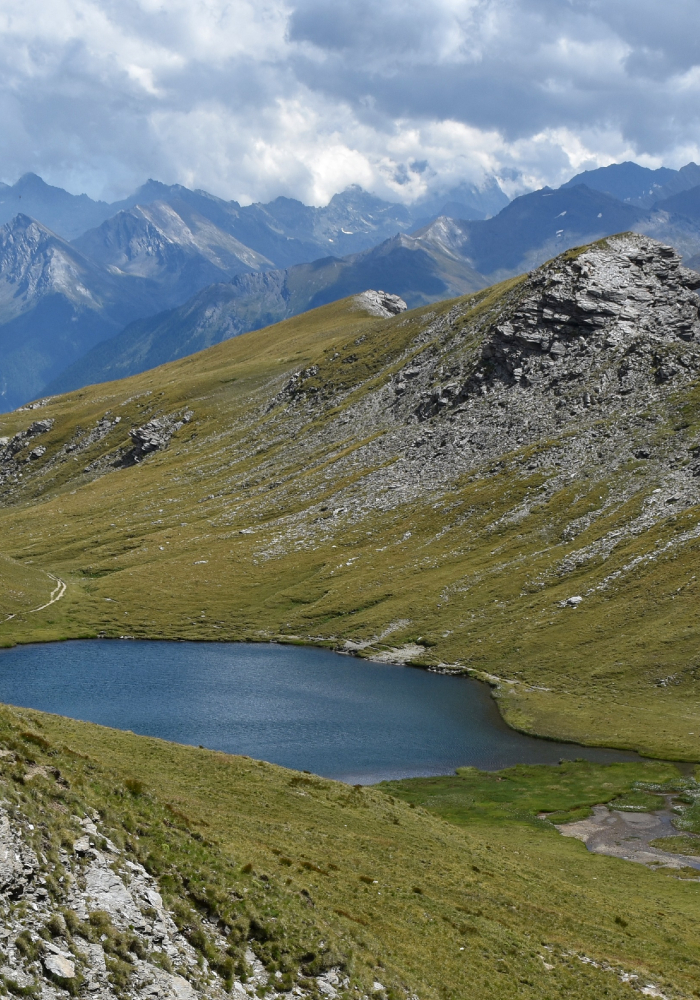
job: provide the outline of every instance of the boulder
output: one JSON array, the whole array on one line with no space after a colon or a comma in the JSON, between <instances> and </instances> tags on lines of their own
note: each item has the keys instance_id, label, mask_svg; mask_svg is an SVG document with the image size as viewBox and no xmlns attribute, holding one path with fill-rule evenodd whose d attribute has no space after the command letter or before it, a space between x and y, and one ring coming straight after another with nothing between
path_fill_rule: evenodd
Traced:
<instances>
[{"instance_id":1,"label":"boulder","mask_svg":"<svg viewBox=\"0 0 700 1000\"><path fill-rule=\"evenodd\" d=\"M75 977L75 967L74 963L62 955L49 952L43 956L43 963L46 971L52 975L65 979L70 979Z\"/></svg>"},{"instance_id":2,"label":"boulder","mask_svg":"<svg viewBox=\"0 0 700 1000\"><path fill-rule=\"evenodd\" d=\"M368 290L355 296L354 300L357 306L372 315L383 318L389 318L407 309L407 303L397 295L379 290Z\"/></svg>"}]
</instances>

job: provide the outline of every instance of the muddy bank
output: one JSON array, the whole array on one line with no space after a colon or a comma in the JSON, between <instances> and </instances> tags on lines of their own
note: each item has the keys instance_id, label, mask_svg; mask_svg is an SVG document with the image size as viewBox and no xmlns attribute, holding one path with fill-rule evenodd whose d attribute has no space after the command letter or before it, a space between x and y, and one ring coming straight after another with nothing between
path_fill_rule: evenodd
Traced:
<instances>
[{"instance_id":1,"label":"muddy bank","mask_svg":"<svg viewBox=\"0 0 700 1000\"><path fill-rule=\"evenodd\" d=\"M562 835L581 840L592 853L603 854L650 866L677 869L696 869L700 880L700 836L683 833L683 839L690 842L697 841L697 855L682 854L653 845L661 839L679 837L679 831L672 821L678 816L672 807L673 795L665 795L665 808L651 812L625 811L598 805L593 808L593 815L583 820L556 826Z\"/></svg>"}]
</instances>

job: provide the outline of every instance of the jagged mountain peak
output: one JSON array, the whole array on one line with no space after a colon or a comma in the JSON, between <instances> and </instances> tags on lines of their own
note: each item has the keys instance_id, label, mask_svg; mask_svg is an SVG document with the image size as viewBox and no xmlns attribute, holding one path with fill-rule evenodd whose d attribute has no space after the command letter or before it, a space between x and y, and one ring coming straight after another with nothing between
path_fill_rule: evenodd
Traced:
<instances>
[{"instance_id":1,"label":"jagged mountain peak","mask_svg":"<svg viewBox=\"0 0 700 1000\"><path fill-rule=\"evenodd\" d=\"M50 229L39 221L24 213L18 212L15 216L2 226L0 231L7 232L17 232L28 231L32 229L36 232L42 232L50 235L54 235ZM62 240L61 236L56 238Z\"/></svg>"},{"instance_id":2,"label":"jagged mountain peak","mask_svg":"<svg viewBox=\"0 0 700 1000\"><path fill-rule=\"evenodd\" d=\"M231 209L237 209L239 205L235 201L227 202L201 189L192 190L180 184L167 184L157 180L150 178L132 194L126 198L114 203L111 207L111 214L140 205L146 205L156 202L168 202L173 200L188 201L196 205L204 202L209 203L213 206L220 206Z\"/></svg>"},{"instance_id":3,"label":"jagged mountain peak","mask_svg":"<svg viewBox=\"0 0 700 1000\"><path fill-rule=\"evenodd\" d=\"M358 184L348 185L343 191L337 193L330 199L327 208L335 207L345 209L380 211L392 211L400 210L402 206L397 203L390 203L367 191Z\"/></svg>"},{"instance_id":4,"label":"jagged mountain peak","mask_svg":"<svg viewBox=\"0 0 700 1000\"><path fill-rule=\"evenodd\" d=\"M245 270L258 270L272 265L267 258L246 246L233 235L218 226L186 202L174 198L134 205L81 236L74 244L86 255L104 265L132 275L157 281L161 288L163 305L176 306L206 285L224 281Z\"/></svg>"},{"instance_id":5,"label":"jagged mountain peak","mask_svg":"<svg viewBox=\"0 0 700 1000\"><path fill-rule=\"evenodd\" d=\"M96 271L96 267L67 242L36 220L20 212L0 229L0 278L13 284L26 278L31 272L36 276L43 274L45 283L52 284L49 272L53 261L55 271L56 261L70 262L83 271ZM25 296L40 292L40 285L24 289ZM68 281L65 290L69 295L73 292ZM48 289L47 284L43 289L44 294Z\"/></svg>"},{"instance_id":6,"label":"jagged mountain peak","mask_svg":"<svg viewBox=\"0 0 700 1000\"><path fill-rule=\"evenodd\" d=\"M19 196L33 196L44 200L49 199L57 199L66 203L78 200L84 203L99 204L107 204L103 202L93 202L86 194L74 195L57 186L49 184L40 176L33 172L26 172L12 185L12 190Z\"/></svg>"},{"instance_id":7,"label":"jagged mountain peak","mask_svg":"<svg viewBox=\"0 0 700 1000\"><path fill-rule=\"evenodd\" d=\"M465 232L455 219L442 215L413 235L415 240L420 239L430 241L439 246L446 252L453 254L461 249L465 243Z\"/></svg>"},{"instance_id":8,"label":"jagged mountain peak","mask_svg":"<svg viewBox=\"0 0 700 1000\"><path fill-rule=\"evenodd\" d=\"M21 191L34 190L38 190L42 191L50 189L58 192L60 189L46 183L40 176L33 172L25 172L14 185L17 190Z\"/></svg>"}]
</instances>

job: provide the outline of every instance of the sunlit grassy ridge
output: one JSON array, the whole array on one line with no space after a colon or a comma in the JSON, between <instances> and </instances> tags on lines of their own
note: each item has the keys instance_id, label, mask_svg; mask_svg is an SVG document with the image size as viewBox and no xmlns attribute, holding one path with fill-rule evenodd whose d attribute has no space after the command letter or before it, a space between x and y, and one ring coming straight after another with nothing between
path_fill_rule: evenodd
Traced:
<instances>
[{"instance_id":1,"label":"sunlit grassy ridge","mask_svg":"<svg viewBox=\"0 0 700 1000\"><path fill-rule=\"evenodd\" d=\"M454 665L500 679L497 694L506 719L527 731L593 743L632 747L652 755L694 760L700 756L698 592L698 505L662 511L653 526L624 535L615 546L596 555L596 545L639 517L657 484L658 466L631 459L613 469L593 464L567 482L557 477L558 456L576 439L576 427L473 466L469 471L414 483L394 477L411 444L381 395L413 358L439 358L445 371L478 356L486 327L519 300L523 281L517 279L477 294L384 320L365 315L346 300L135 377L57 397L37 412L55 420L42 459L25 464L22 479L6 485L0 525L2 551L29 572L51 572L68 582L65 598L39 614L17 615L0 626L0 642L92 635L173 638L314 641L376 657L406 646L423 665ZM700 390L696 385L677 394L669 390L650 412L646 437L657 448L694 446L700 430ZM188 410L195 415L163 451L128 469L109 464L129 443L128 430L156 416ZM0 417L2 435L26 428L37 413L19 412ZM562 573L562 561L587 548L594 554ZM587 597L575 610L560 603L581 592ZM105 419L109 425L98 441L87 436ZM601 418L594 432L608 435L611 421ZM439 458L441 424L436 417L434 447ZM578 523L575 540L566 532Z\"/></svg>"},{"instance_id":2,"label":"sunlit grassy ridge","mask_svg":"<svg viewBox=\"0 0 700 1000\"><path fill-rule=\"evenodd\" d=\"M676 771L668 764L635 765L545 767L520 775L515 814L502 794L489 796L499 777L482 776L475 815L463 809L458 826L375 788L355 788L256 761L168 743L34 712L0 710L0 744L18 756L0 759L2 795L34 822L34 847L47 853L78 835L69 815L98 809L108 835L153 872L182 929L215 967L228 959L212 950L203 916L232 928L231 942L249 942L271 971L280 971L288 982L341 963L351 978L349 996L381 982L388 997L509 997L629 998L630 986L621 977L635 975L639 986L651 983L671 997L691 996L700 986L695 932L700 886L614 859L588 854L581 843L559 837L553 827L526 814L551 784L559 785L558 803L592 802L612 791L623 792L641 777L660 781ZM53 881L48 888L59 897L60 889ZM505 810L506 822L493 820Z\"/></svg>"}]
</instances>

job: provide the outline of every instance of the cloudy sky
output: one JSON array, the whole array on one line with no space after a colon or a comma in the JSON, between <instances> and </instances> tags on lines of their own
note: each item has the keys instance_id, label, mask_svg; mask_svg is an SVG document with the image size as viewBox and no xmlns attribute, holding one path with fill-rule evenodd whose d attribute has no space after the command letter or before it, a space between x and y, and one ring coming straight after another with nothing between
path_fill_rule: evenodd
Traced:
<instances>
[{"instance_id":1,"label":"cloudy sky","mask_svg":"<svg viewBox=\"0 0 700 1000\"><path fill-rule=\"evenodd\" d=\"M696 0L362 0L38 0L4 0L0 9L0 133L2 177L10 183L29 169L70 190L110 199L125 195L148 177L200 187L244 203L285 194L319 205L352 182L393 200L412 201L465 180L478 183L495 174L510 195L548 183L556 185L582 169L631 158L650 166L679 166L700 156L700 3Z\"/></svg>"}]
</instances>

